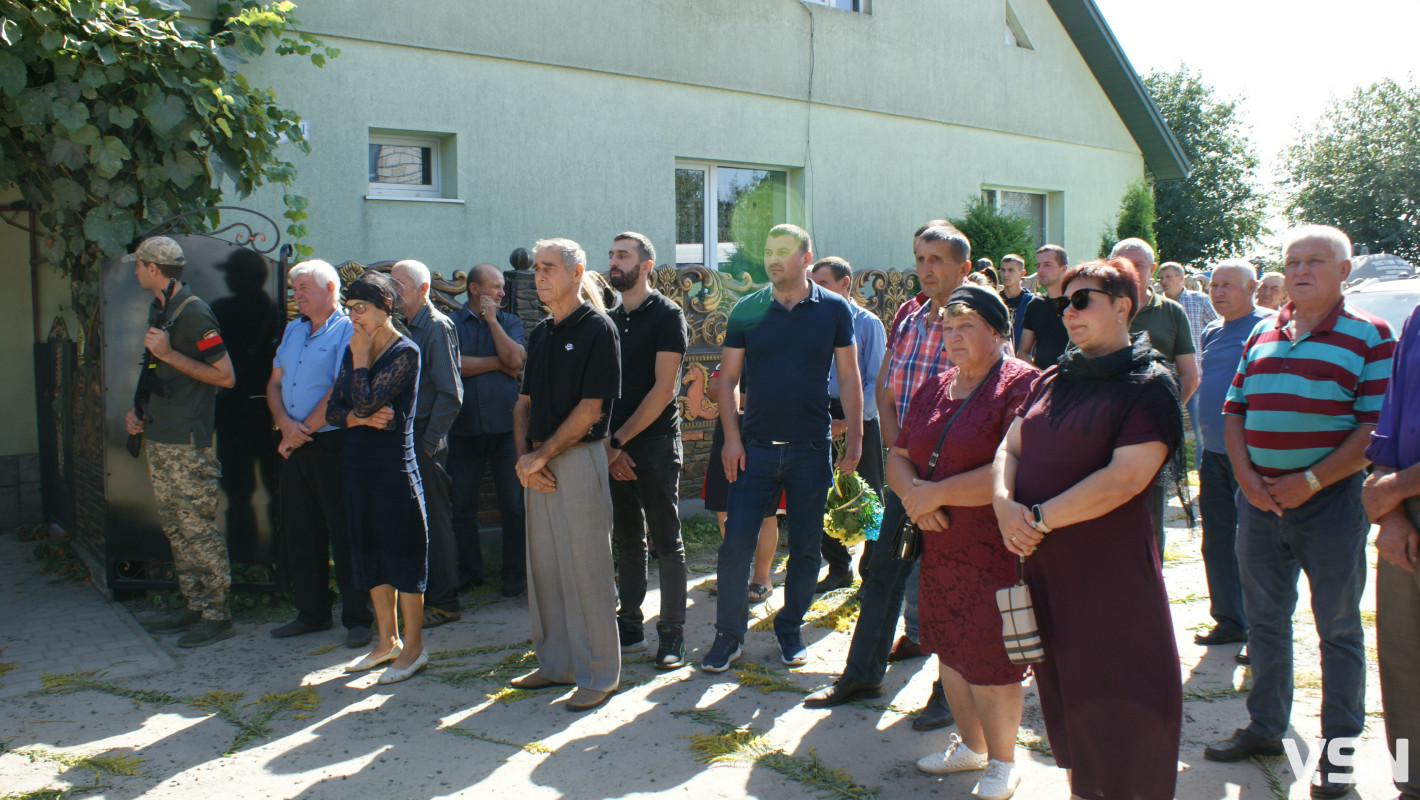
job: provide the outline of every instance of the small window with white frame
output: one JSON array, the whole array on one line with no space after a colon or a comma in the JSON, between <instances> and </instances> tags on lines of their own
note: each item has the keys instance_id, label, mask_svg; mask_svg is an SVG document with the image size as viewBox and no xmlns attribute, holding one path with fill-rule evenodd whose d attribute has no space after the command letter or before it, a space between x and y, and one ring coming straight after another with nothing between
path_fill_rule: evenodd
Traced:
<instances>
[{"instance_id":1,"label":"small window with white frame","mask_svg":"<svg viewBox=\"0 0 1420 800\"><path fill-rule=\"evenodd\" d=\"M368 155L369 193L371 197L404 198L442 198L440 154L442 144L438 139L379 135L371 134Z\"/></svg>"},{"instance_id":2,"label":"small window with white frame","mask_svg":"<svg viewBox=\"0 0 1420 800\"><path fill-rule=\"evenodd\" d=\"M803 0L805 2L837 9L847 11L866 13L870 13L869 5L872 0Z\"/></svg>"}]
</instances>

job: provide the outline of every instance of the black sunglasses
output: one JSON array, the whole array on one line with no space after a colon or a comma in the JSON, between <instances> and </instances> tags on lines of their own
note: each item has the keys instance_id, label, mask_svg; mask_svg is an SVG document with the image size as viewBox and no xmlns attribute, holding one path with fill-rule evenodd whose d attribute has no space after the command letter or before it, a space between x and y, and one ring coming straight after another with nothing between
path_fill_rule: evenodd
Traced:
<instances>
[{"instance_id":1,"label":"black sunglasses","mask_svg":"<svg viewBox=\"0 0 1420 800\"><path fill-rule=\"evenodd\" d=\"M1101 289L1089 288L1081 288L1076 290L1069 295L1050 299L1058 316L1063 316L1067 308L1072 306L1078 311L1083 311L1090 305L1090 293L1102 294L1111 297L1120 297L1120 296Z\"/></svg>"}]
</instances>

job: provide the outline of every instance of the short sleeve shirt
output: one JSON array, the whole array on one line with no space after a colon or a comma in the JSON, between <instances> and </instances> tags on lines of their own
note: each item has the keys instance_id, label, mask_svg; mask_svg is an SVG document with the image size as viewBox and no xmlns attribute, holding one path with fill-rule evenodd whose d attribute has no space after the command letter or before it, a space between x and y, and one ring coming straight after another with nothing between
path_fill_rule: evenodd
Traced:
<instances>
[{"instance_id":1,"label":"short sleeve shirt","mask_svg":"<svg viewBox=\"0 0 1420 800\"><path fill-rule=\"evenodd\" d=\"M472 437L476 436L508 433L512 431L512 409L516 402L519 389L518 379L498 370L494 370L463 379L464 400L450 432L455 435ZM458 336L460 356L479 357L497 357L496 344L488 324L465 306L451 314ZM522 320L514 314L500 310L496 314L496 321L512 341L520 345L526 344Z\"/></svg>"},{"instance_id":2,"label":"short sleeve shirt","mask_svg":"<svg viewBox=\"0 0 1420 800\"><path fill-rule=\"evenodd\" d=\"M551 437L583 399L601 399L602 412L590 429L578 441L589 442L606 438L612 406L620 391L620 358L616 327L606 315L585 301L559 323L550 316L541 320L528 339L528 355L521 393L530 397L531 414L527 436L530 441L542 441Z\"/></svg>"},{"instance_id":3,"label":"short sleeve shirt","mask_svg":"<svg viewBox=\"0 0 1420 800\"><path fill-rule=\"evenodd\" d=\"M148 415L152 420L145 425L145 436L150 441L167 444L192 444L197 447L209 447L212 443L217 386L186 376L174 367L160 361L148 373L155 387L148 403ZM190 358L212 365L220 361L228 353L216 319L207 303L193 295L188 286L182 285L168 303L176 315L165 322L172 349ZM149 325L157 328L162 315L162 305L155 299L150 308Z\"/></svg>"},{"instance_id":4,"label":"short sleeve shirt","mask_svg":"<svg viewBox=\"0 0 1420 800\"><path fill-rule=\"evenodd\" d=\"M1041 298L1029 303L1023 315L1022 328L1033 332L1035 339L1032 360L1037 367L1043 369L1055 364L1069 345L1068 334L1063 322L1053 305L1048 299Z\"/></svg>"},{"instance_id":5,"label":"short sleeve shirt","mask_svg":"<svg viewBox=\"0 0 1420 800\"><path fill-rule=\"evenodd\" d=\"M1163 355L1168 362L1174 363L1178 356L1195 354L1195 349L1187 314L1181 305L1158 292L1153 292L1149 301L1136 315L1131 324L1131 333L1148 332L1152 347Z\"/></svg>"},{"instance_id":6,"label":"short sleeve shirt","mask_svg":"<svg viewBox=\"0 0 1420 800\"><path fill-rule=\"evenodd\" d=\"M1367 458L1377 465L1399 470L1420 462L1420 309L1409 314L1404 324L1393 354L1391 373L1377 425L1366 452Z\"/></svg>"},{"instance_id":7,"label":"short sleeve shirt","mask_svg":"<svg viewBox=\"0 0 1420 800\"><path fill-rule=\"evenodd\" d=\"M1203 449L1208 452L1225 453L1223 406L1247 340L1258 323L1276 312L1257 307L1253 312L1230 322L1218 317L1201 332L1200 367L1201 381L1196 394Z\"/></svg>"},{"instance_id":8,"label":"short sleeve shirt","mask_svg":"<svg viewBox=\"0 0 1420 800\"><path fill-rule=\"evenodd\" d=\"M273 360L273 368L282 369L281 386L281 399L288 416L298 421L303 420L315 410L316 406L331 388L339 372L343 354L353 332L353 325L344 309L337 308L317 331L311 331L311 321L304 316L291 321L287 326ZM335 430L334 426L325 423L318 431L323 432Z\"/></svg>"},{"instance_id":9,"label":"short sleeve shirt","mask_svg":"<svg viewBox=\"0 0 1420 800\"><path fill-rule=\"evenodd\" d=\"M724 347L744 350L743 386L749 400L740 433L744 442L814 443L828 441L830 432L828 375L835 349L854 344L853 316L847 300L815 284L809 284L809 294L792 308L786 308L773 298L771 286L743 297L732 310L727 323Z\"/></svg>"},{"instance_id":10,"label":"short sleeve shirt","mask_svg":"<svg viewBox=\"0 0 1420 800\"><path fill-rule=\"evenodd\" d=\"M622 305L607 313L617 330L620 347L622 383L620 396L614 405L611 420L612 430L620 428L636 411L655 385L655 364L659 353L668 352L684 355L689 344L689 330L682 309L660 292L652 291L642 303L629 312ZM673 398L654 421L637 435L644 436L679 434L679 418L677 414L677 404ZM680 374L677 370L675 386L679 386Z\"/></svg>"}]
</instances>

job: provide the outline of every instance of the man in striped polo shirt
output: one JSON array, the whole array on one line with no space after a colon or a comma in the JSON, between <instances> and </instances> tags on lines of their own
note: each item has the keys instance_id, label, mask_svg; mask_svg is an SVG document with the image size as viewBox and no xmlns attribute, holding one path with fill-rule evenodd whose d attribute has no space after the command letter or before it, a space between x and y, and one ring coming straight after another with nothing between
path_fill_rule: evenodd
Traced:
<instances>
[{"instance_id":1,"label":"man in striped polo shirt","mask_svg":"<svg viewBox=\"0 0 1420 800\"><path fill-rule=\"evenodd\" d=\"M1395 343L1386 323L1345 304L1340 287L1350 272L1350 241L1339 229L1306 225L1288 232L1282 246L1285 282L1291 300L1275 317L1259 322L1246 344L1224 406L1226 447L1240 489L1237 546L1246 614L1252 630L1248 641L1254 679L1247 702L1251 723L1227 740L1204 750L1208 759L1232 762L1258 754L1281 755L1290 716L1293 685L1292 616L1296 606L1298 571L1307 572L1321 653L1323 684L1321 735L1325 740L1360 736L1364 723L1365 662L1359 605L1365 580L1365 545L1369 526L1361 499L1366 447L1379 417ZM1340 797L1351 784L1330 780L1343 770L1322 757L1312 789L1312 797Z\"/></svg>"}]
</instances>

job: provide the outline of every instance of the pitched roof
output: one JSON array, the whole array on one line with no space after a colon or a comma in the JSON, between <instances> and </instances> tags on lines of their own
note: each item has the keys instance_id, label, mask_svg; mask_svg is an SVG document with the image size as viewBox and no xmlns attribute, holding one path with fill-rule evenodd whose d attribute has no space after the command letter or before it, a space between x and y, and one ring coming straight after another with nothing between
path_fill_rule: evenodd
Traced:
<instances>
[{"instance_id":1,"label":"pitched roof","mask_svg":"<svg viewBox=\"0 0 1420 800\"><path fill-rule=\"evenodd\" d=\"M1191 171L1191 163L1151 99L1146 89L1093 0L1047 0L1053 10L1141 150L1146 166L1156 180L1166 182L1186 179Z\"/></svg>"}]
</instances>

